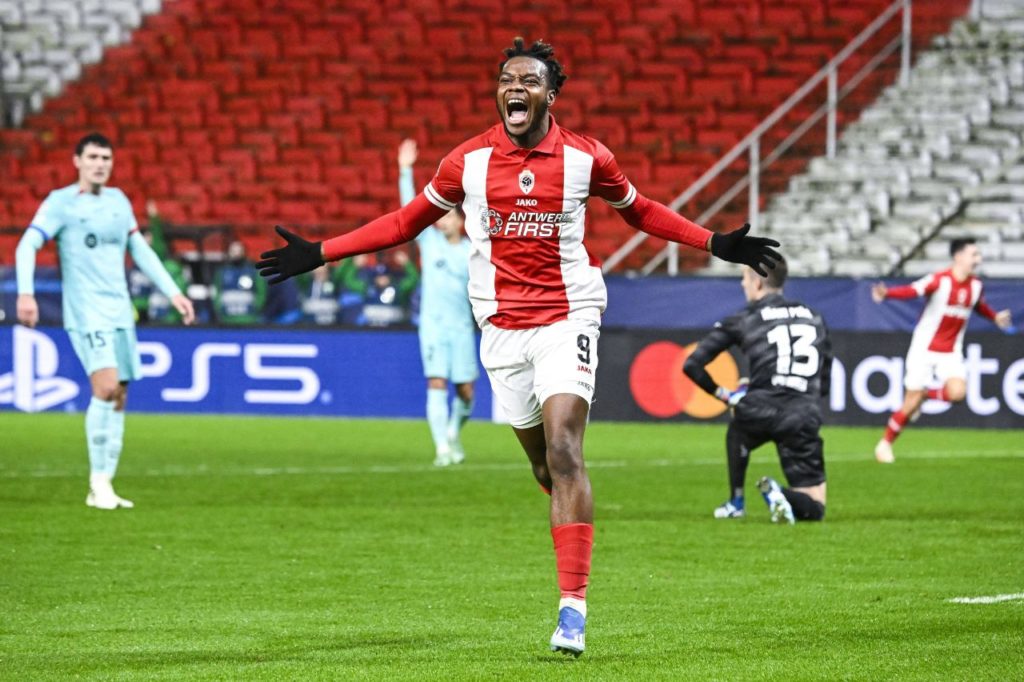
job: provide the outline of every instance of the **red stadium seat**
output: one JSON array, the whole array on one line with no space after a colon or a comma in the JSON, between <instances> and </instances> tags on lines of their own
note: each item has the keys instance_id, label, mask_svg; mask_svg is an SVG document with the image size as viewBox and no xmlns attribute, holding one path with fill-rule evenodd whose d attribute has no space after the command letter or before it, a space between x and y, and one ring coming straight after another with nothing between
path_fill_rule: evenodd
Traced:
<instances>
[{"instance_id":1,"label":"red stadium seat","mask_svg":"<svg viewBox=\"0 0 1024 682\"><path fill-rule=\"evenodd\" d=\"M293 0L175 1L144 21L128 45L107 48L104 59L27 121L25 130L0 130L0 174L15 181L0 183L0 221L26 222L49 190L74 180L66 153L87 127L113 135L119 150L115 181L135 200L155 196L174 221L265 225L274 217L300 224L353 227L395 207L394 147L403 136L417 137L422 151L417 175L421 183L447 151L496 122L492 88L499 51L516 34L551 36L571 77L554 110L561 123L597 137L614 150L624 170L652 196L666 201L716 160L718 154L746 133L889 3L885 0L842 3L825 0L659 0L650 3L538 1L536 12L516 15L502 0ZM966 9L967 0L914 4L915 44L920 44ZM604 256L632 232L612 212L595 205L588 244ZM874 80L849 101L856 103L878 91ZM782 172L800 169L805 160L796 158Z\"/></svg>"}]
</instances>

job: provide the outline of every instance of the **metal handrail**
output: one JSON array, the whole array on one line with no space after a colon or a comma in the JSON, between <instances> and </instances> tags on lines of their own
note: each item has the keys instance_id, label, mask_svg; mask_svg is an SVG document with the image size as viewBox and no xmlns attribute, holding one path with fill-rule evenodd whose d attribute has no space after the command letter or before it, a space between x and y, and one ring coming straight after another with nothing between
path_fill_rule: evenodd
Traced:
<instances>
[{"instance_id":1,"label":"metal handrail","mask_svg":"<svg viewBox=\"0 0 1024 682\"><path fill-rule=\"evenodd\" d=\"M6 86L3 73L4 69L3 56L5 49L5 41L4 30L0 26L0 128L5 128L12 123L9 117L9 106Z\"/></svg>"},{"instance_id":2,"label":"metal handrail","mask_svg":"<svg viewBox=\"0 0 1024 682\"><path fill-rule=\"evenodd\" d=\"M827 114L826 153L829 158L835 158L837 103L898 47L902 47L899 82L902 87L909 82L911 37L911 0L896 0L838 53L700 177L667 206L676 212L704 189L745 152L751 157L748 174L735 184L698 217L696 222L702 223L715 215L746 186L750 194L748 217L752 229L757 229L759 216L758 198L760 170L774 161L823 116ZM774 150L762 160L760 146L761 137L826 78L828 93L827 103L817 110ZM901 34L883 48L849 80L842 90L838 89L838 67L900 11L903 12ZM669 275L678 275L678 244L670 242L641 269L641 273L650 274L664 261L668 261L667 270ZM638 231L604 262L602 272L610 272L651 235Z\"/></svg>"}]
</instances>

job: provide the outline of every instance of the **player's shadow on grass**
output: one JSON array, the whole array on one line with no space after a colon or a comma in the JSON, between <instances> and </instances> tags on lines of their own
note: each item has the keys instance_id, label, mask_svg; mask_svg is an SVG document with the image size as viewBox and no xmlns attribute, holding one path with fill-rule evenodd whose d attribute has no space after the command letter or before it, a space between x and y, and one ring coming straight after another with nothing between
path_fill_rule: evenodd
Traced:
<instances>
[{"instance_id":1,"label":"player's shadow on grass","mask_svg":"<svg viewBox=\"0 0 1024 682\"><path fill-rule=\"evenodd\" d=\"M562 654L555 652L550 652L545 655L538 655L533 658L536 662L548 664L569 665L573 665L581 663L587 655L582 655L580 659L575 658L569 655ZM593 657L585 659L590 661Z\"/></svg>"},{"instance_id":2,"label":"player's shadow on grass","mask_svg":"<svg viewBox=\"0 0 1024 682\"><path fill-rule=\"evenodd\" d=\"M355 634L344 638L330 637L314 640L303 638L291 638L277 642L261 642L246 650L235 644L226 644L223 649L191 650L180 649L141 653L112 653L106 659L106 664L136 670L142 670L176 665L193 666L207 664L234 664L239 665L310 662L329 658L332 652L357 652L354 657L346 657L343 664L379 663L388 652L399 651L429 651L437 646L441 638L412 637L395 635L374 637L363 634Z\"/></svg>"}]
</instances>

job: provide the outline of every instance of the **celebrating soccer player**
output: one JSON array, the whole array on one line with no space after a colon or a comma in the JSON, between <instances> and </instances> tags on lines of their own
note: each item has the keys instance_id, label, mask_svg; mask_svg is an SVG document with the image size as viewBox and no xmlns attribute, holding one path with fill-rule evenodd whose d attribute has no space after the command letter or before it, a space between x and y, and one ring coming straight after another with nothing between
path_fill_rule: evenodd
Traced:
<instances>
[{"instance_id":1,"label":"celebrating soccer player","mask_svg":"<svg viewBox=\"0 0 1024 682\"><path fill-rule=\"evenodd\" d=\"M469 259L469 298L482 335L481 358L495 393L532 465L535 478L551 496L550 515L560 593L558 625L550 641L552 649L577 656L584 651L587 588L593 538L593 503L581 447L595 384L600 318L607 302L601 271L583 247L586 201L592 195L607 201L631 225L655 236L707 250L719 258L751 265L761 273L778 258L773 240L748 236L748 225L727 235L715 234L638 193L619 168L612 153L600 142L560 127L549 111L567 77L551 46L539 41L528 47L517 37L498 68L496 106L501 122L448 153L424 191L404 207L351 232L316 244L278 227L287 245L263 254L261 274L279 282L330 261L407 242L462 203L471 249Z\"/></svg>"},{"instance_id":2,"label":"celebrating soccer player","mask_svg":"<svg viewBox=\"0 0 1024 682\"><path fill-rule=\"evenodd\" d=\"M422 279L419 324L419 338L422 361L427 382L427 420L435 446L435 466L444 466L461 463L465 458L460 436L461 429L472 412L474 384L478 376L475 337L476 330L468 295L470 241L463 236L464 215L461 206L457 206L430 228L424 230L416 237L421 259ZM407 139L400 144L398 156L400 197L403 207L416 197L412 168L419 154L415 140ZM455 385L455 395L448 413L448 381Z\"/></svg>"},{"instance_id":3,"label":"celebrating soccer player","mask_svg":"<svg viewBox=\"0 0 1024 682\"><path fill-rule=\"evenodd\" d=\"M908 422L918 418L920 408L926 398L949 402L961 402L966 394L966 372L962 350L963 336L972 311L976 310L1004 331L1012 325L1010 310L995 312L985 301L982 294L982 282L973 274L981 262L981 254L972 237L951 240L950 253L953 260L949 269L925 276L909 285L889 288L883 283L876 283L872 289L872 298L877 303L890 299L905 299L924 297L928 299L914 331L907 356L904 383L905 394L902 407L891 415L882 439L876 444L875 455L878 462L891 463L895 460L892 445Z\"/></svg>"},{"instance_id":4,"label":"celebrating soccer player","mask_svg":"<svg viewBox=\"0 0 1024 682\"><path fill-rule=\"evenodd\" d=\"M731 406L733 414L726 437L730 498L713 512L716 519L745 517L744 484L751 451L770 441L775 442L783 471L790 486L784 489L770 477L762 477L757 485L768 506L772 522L819 521L825 517L826 483L822 440L818 432L822 423L820 400L829 390L832 356L828 332L821 315L799 302L783 297L783 286L787 273L786 261L780 260L765 278L744 267L741 284L749 306L715 325L715 329L697 345L684 364L684 371L699 387ZM704 367L732 345L743 349L750 362L750 383L733 391L718 385Z\"/></svg>"},{"instance_id":5,"label":"celebrating soccer player","mask_svg":"<svg viewBox=\"0 0 1024 682\"><path fill-rule=\"evenodd\" d=\"M112 142L96 132L81 139L72 158L79 175L79 182L49 193L16 248L17 320L28 327L36 326L39 316L33 282L36 252L52 237L58 241L62 278L63 322L78 357L90 379L92 394L85 419L91 483L85 504L98 509L132 508L134 503L117 495L112 485L122 451L128 383L141 375L133 312L125 275L125 252L129 250L135 263L167 297L187 325L195 319L191 301L183 294L139 230L130 202L121 190L106 186L113 168Z\"/></svg>"}]
</instances>

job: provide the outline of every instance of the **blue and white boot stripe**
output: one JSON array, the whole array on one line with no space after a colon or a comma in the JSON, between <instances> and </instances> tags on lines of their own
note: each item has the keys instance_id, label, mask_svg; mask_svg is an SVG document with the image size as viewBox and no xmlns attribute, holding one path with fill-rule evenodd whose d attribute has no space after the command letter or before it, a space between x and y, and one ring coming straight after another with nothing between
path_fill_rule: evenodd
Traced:
<instances>
[{"instance_id":1,"label":"blue and white boot stripe","mask_svg":"<svg viewBox=\"0 0 1024 682\"><path fill-rule=\"evenodd\" d=\"M550 641L551 651L559 651L576 656L580 655L585 650L585 615L571 606L560 607L558 625Z\"/></svg>"}]
</instances>

